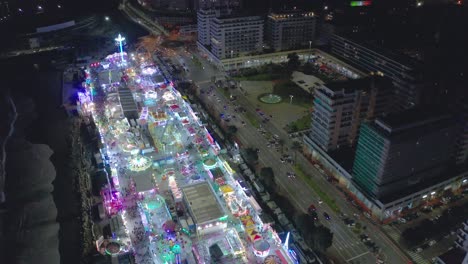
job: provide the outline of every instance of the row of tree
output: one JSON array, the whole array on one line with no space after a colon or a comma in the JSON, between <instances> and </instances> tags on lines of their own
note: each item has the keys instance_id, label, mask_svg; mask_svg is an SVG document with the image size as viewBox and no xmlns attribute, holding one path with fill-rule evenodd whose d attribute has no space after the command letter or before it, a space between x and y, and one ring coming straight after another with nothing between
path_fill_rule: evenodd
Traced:
<instances>
[{"instance_id":1,"label":"row of tree","mask_svg":"<svg viewBox=\"0 0 468 264\"><path fill-rule=\"evenodd\" d=\"M287 197L280 194L281 190L275 179L274 172L271 167L264 167L260 170L259 179L264 185L269 192L271 199L275 202L285 215L292 216L292 220L302 235L307 245L317 252L324 253L332 244L333 234L327 227L320 225L316 225L317 222L314 220L312 216L303 213L295 208Z\"/></svg>"},{"instance_id":2,"label":"row of tree","mask_svg":"<svg viewBox=\"0 0 468 264\"><path fill-rule=\"evenodd\" d=\"M95 240L93 233L93 222L91 214L92 201L92 197L90 189L91 185L89 174L92 168L90 155L83 144L80 133L82 123L80 118L73 119L69 135L67 139L67 143L69 147L69 163L68 161L69 170L72 174L72 182L78 202L77 204L80 214L79 218L81 225L80 236L81 234L81 240L80 251L82 263L86 263L91 254L95 252L94 242Z\"/></svg>"}]
</instances>

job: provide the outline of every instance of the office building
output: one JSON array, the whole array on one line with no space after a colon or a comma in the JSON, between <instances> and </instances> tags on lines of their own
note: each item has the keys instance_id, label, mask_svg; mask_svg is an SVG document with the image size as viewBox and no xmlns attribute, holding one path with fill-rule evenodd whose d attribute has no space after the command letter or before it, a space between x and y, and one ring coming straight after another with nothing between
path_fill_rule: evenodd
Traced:
<instances>
[{"instance_id":1,"label":"office building","mask_svg":"<svg viewBox=\"0 0 468 264\"><path fill-rule=\"evenodd\" d=\"M264 21L262 17L258 16L236 17L222 17L210 19L210 35L211 53L216 57L220 59L236 57L262 51L263 45L263 33Z\"/></svg>"},{"instance_id":2,"label":"office building","mask_svg":"<svg viewBox=\"0 0 468 264\"><path fill-rule=\"evenodd\" d=\"M395 110L403 110L419 105L423 84L421 80L420 65L416 62L408 57L393 53L371 45L367 43L360 42L334 33L331 37L331 45L332 53L340 57L351 64L366 71L381 74L391 79L395 87Z\"/></svg>"},{"instance_id":3,"label":"office building","mask_svg":"<svg viewBox=\"0 0 468 264\"><path fill-rule=\"evenodd\" d=\"M369 78L353 80L342 82L328 83L315 90L314 107L314 111L312 115L312 122L310 138L324 151L329 151L337 149L341 146L353 146L357 137L360 125L363 120L371 120L375 117L387 113L391 97L392 87L384 78L374 76Z\"/></svg>"},{"instance_id":4,"label":"office building","mask_svg":"<svg viewBox=\"0 0 468 264\"><path fill-rule=\"evenodd\" d=\"M191 4L191 8L194 10L205 9L218 9L223 8L234 9L241 8L242 6L242 1L240 0L190 0Z\"/></svg>"},{"instance_id":5,"label":"office building","mask_svg":"<svg viewBox=\"0 0 468 264\"><path fill-rule=\"evenodd\" d=\"M404 196L406 192L415 192L429 185L437 183L437 178L446 172L453 160L453 156L457 131L454 120L448 115L441 114L432 109L422 109L416 108L378 118L374 121L365 123L361 126L352 173L353 180L363 193L370 197L385 201Z\"/></svg>"},{"instance_id":6,"label":"office building","mask_svg":"<svg viewBox=\"0 0 468 264\"><path fill-rule=\"evenodd\" d=\"M291 12L273 13L268 15L265 33L267 42L271 48L272 48L276 51L284 50L297 49L311 46L314 41L315 35L316 19L313 12L289 11Z\"/></svg>"}]
</instances>

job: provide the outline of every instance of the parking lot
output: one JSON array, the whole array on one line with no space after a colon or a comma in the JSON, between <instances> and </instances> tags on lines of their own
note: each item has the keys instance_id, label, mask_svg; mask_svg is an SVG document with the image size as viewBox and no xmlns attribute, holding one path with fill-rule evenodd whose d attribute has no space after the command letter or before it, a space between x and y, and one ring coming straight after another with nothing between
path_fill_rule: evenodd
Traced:
<instances>
[{"instance_id":1,"label":"parking lot","mask_svg":"<svg viewBox=\"0 0 468 264\"><path fill-rule=\"evenodd\" d=\"M462 196L454 196L453 202L447 201L442 202L442 199L431 206L423 207L416 211L410 213L398 219L392 223L383 227L387 234L400 244L416 263L431 263L438 256L449 250L454 246L454 242L456 239L456 232L458 227L454 226L450 231L432 239L423 242L417 245L408 245L402 237L402 233L409 228L416 227L426 220L432 221L436 221L440 218L444 211L451 207L466 204L468 201L468 195Z\"/></svg>"}]
</instances>

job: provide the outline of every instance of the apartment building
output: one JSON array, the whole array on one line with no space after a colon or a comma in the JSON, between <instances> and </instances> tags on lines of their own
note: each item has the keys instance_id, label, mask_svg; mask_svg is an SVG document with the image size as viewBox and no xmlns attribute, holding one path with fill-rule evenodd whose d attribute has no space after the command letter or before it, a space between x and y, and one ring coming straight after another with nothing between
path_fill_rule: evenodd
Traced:
<instances>
[{"instance_id":1,"label":"apartment building","mask_svg":"<svg viewBox=\"0 0 468 264\"><path fill-rule=\"evenodd\" d=\"M206 9L218 9L223 8L234 9L241 8L242 6L242 0L188 0L190 1L190 5L193 10Z\"/></svg>"},{"instance_id":2,"label":"apartment building","mask_svg":"<svg viewBox=\"0 0 468 264\"><path fill-rule=\"evenodd\" d=\"M290 12L274 13L270 13L267 18L266 29L265 31L267 43L276 51L304 48L305 47L310 47L315 38L316 22L316 18L313 12L291 11Z\"/></svg>"},{"instance_id":3,"label":"apartment building","mask_svg":"<svg viewBox=\"0 0 468 264\"><path fill-rule=\"evenodd\" d=\"M392 86L381 77L374 76L367 78L326 84L315 90L314 107L314 111L312 115L312 122L310 138L325 151L329 151L337 149L341 146L349 146L354 144L357 138L361 122L364 120L370 120L380 115L387 113L391 97Z\"/></svg>"},{"instance_id":4,"label":"apartment building","mask_svg":"<svg viewBox=\"0 0 468 264\"><path fill-rule=\"evenodd\" d=\"M229 17L219 17L210 20L210 38L211 52L217 59L232 58L262 51L263 47L263 33L264 21L261 16L233 17L227 16Z\"/></svg>"},{"instance_id":5,"label":"apartment building","mask_svg":"<svg viewBox=\"0 0 468 264\"><path fill-rule=\"evenodd\" d=\"M210 21L215 18L216 18L217 14L215 10L209 10L199 9L197 13L197 18L198 38L198 42L203 45L205 46L209 46L211 42L210 41Z\"/></svg>"},{"instance_id":6,"label":"apartment building","mask_svg":"<svg viewBox=\"0 0 468 264\"><path fill-rule=\"evenodd\" d=\"M332 53L338 56L351 64L368 72L377 73L385 76L391 79L395 87L395 110L404 110L415 106L419 104L423 85L420 71L420 65L415 61L405 56L400 55L366 43L362 42L334 33L331 37L331 48Z\"/></svg>"}]
</instances>

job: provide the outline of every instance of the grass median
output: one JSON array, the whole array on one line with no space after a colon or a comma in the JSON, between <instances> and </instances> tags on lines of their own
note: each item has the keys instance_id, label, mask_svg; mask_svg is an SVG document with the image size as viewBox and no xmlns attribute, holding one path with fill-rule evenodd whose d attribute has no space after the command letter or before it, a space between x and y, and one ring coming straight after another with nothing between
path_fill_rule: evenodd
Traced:
<instances>
[{"instance_id":1,"label":"grass median","mask_svg":"<svg viewBox=\"0 0 468 264\"><path fill-rule=\"evenodd\" d=\"M244 114L247 120L248 120L250 124L256 128L260 127L259 126L259 122L257 118L251 113L249 112L247 112Z\"/></svg>"},{"instance_id":2,"label":"grass median","mask_svg":"<svg viewBox=\"0 0 468 264\"><path fill-rule=\"evenodd\" d=\"M308 176L303 170L301 166L295 164L294 169L296 175L308 184L320 198L320 199L328 205L334 212L338 213L341 211L340 210L334 199L330 197L323 191L320 188L314 180L313 178Z\"/></svg>"}]
</instances>

